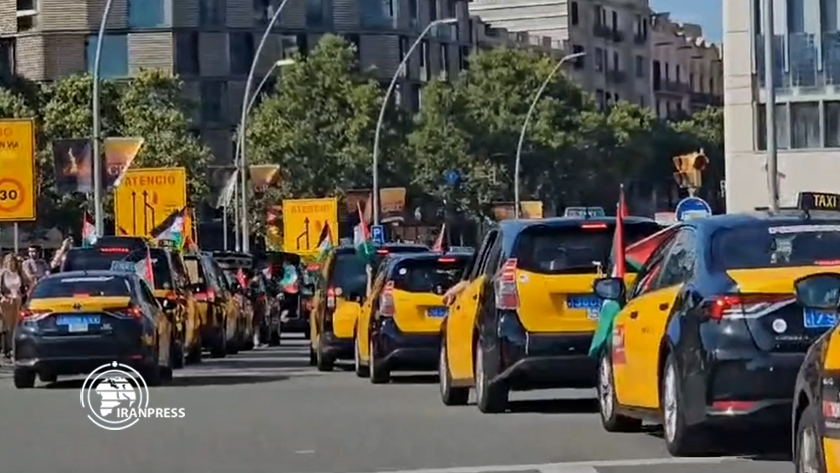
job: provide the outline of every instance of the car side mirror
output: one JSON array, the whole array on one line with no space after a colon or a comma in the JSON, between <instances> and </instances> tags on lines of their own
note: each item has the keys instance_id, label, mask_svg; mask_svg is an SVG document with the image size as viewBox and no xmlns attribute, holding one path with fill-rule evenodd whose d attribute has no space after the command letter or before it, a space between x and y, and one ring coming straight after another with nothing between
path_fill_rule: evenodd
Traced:
<instances>
[{"instance_id":1,"label":"car side mirror","mask_svg":"<svg viewBox=\"0 0 840 473\"><path fill-rule=\"evenodd\" d=\"M596 280L593 284L593 291L601 299L617 301L621 302L624 301L626 289L624 281L622 278L602 278Z\"/></svg>"},{"instance_id":2,"label":"car side mirror","mask_svg":"<svg viewBox=\"0 0 840 473\"><path fill-rule=\"evenodd\" d=\"M836 311L840 305L840 273L819 273L803 277L794 282L795 293L797 302L802 306L806 308Z\"/></svg>"},{"instance_id":3,"label":"car side mirror","mask_svg":"<svg viewBox=\"0 0 840 473\"><path fill-rule=\"evenodd\" d=\"M361 294L357 293L350 293L348 297L348 300L361 304L363 300L363 296Z\"/></svg>"},{"instance_id":4,"label":"car side mirror","mask_svg":"<svg viewBox=\"0 0 840 473\"><path fill-rule=\"evenodd\" d=\"M162 308L165 310L173 310L175 309L177 305L174 301L167 299L162 302Z\"/></svg>"}]
</instances>

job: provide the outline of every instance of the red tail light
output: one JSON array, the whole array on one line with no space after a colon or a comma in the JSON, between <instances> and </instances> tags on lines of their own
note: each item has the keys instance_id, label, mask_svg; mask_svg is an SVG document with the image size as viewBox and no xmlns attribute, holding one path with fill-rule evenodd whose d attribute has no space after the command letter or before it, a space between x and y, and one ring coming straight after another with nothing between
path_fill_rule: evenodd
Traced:
<instances>
[{"instance_id":1,"label":"red tail light","mask_svg":"<svg viewBox=\"0 0 840 473\"><path fill-rule=\"evenodd\" d=\"M130 253L130 250L126 248L101 248L100 251L102 253L113 253L126 254Z\"/></svg>"},{"instance_id":2,"label":"red tail light","mask_svg":"<svg viewBox=\"0 0 840 473\"><path fill-rule=\"evenodd\" d=\"M603 223L586 223L580 225L581 228L587 230L604 230L608 228L607 224Z\"/></svg>"},{"instance_id":3,"label":"red tail light","mask_svg":"<svg viewBox=\"0 0 840 473\"><path fill-rule=\"evenodd\" d=\"M329 287L326 292L326 301L327 307L331 309L336 307L336 291L334 287Z\"/></svg>"},{"instance_id":4,"label":"red tail light","mask_svg":"<svg viewBox=\"0 0 840 473\"><path fill-rule=\"evenodd\" d=\"M166 299L170 301L176 302L178 299L178 294L173 291L171 291L166 294Z\"/></svg>"},{"instance_id":5,"label":"red tail light","mask_svg":"<svg viewBox=\"0 0 840 473\"><path fill-rule=\"evenodd\" d=\"M380 297L380 303L379 312L381 316L388 317L393 317L395 313L395 307L393 295L394 287L393 281L391 281L386 284Z\"/></svg>"},{"instance_id":6,"label":"red tail light","mask_svg":"<svg viewBox=\"0 0 840 473\"><path fill-rule=\"evenodd\" d=\"M384 255L389 254L389 251L386 249L379 249L375 252L380 255Z\"/></svg>"},{"instance_id":7,"label":"red tail light","mask_svg":"<svg viewBox=\"0 0 840 473\"><path fill-rule=\"evenodd\" d=\"M130 305L111 314L119 318L138 319L143 318L143 314L140 308L134 305Z\"/></svg>"},{"instance_id":8,"label":"red tail light","mask_svg":"<svg viewBox=\"0 0 840 473\"><path fill-rule=\"evenodd\" d=\"M787 300L792 299L793 295L775 294L744 294L742 295L725 295L716 297L710 302L708 312L710 319L717 321L736 318L749 318L767 310L773 305Z\"/></svg>"},{"instance_id":9,"label":"red tail light","mask_svg":"<svg viewBox=\"0 0 840 473\"><path fill-rule=\"evenodd\" d=\"M456 258L449 258L443 257L438 259L438 262L443 263L452 263L456 262Z\"/></svg>"},{"instance_id":10,"label":"red tail light","mask_svg":"<svg viewBox=\"0 0 840 473\"><path fill-rule=\"evenodd\" d=\"M27 309L21 310L19 315L20 321L35 321L40 320L50 315L53 311L45 310L40 310L34 311Z\"/></svg>"},{"instance_id":11,"label":"red tail light","mask_svg":"<svg viewBox=\"0 0 840 473\"><path fill-rule=\"evenodd\" d=\"M518 290L516 284L516 275L517 259L508 259L503 265L496 283L495 303L498 310L517 310L519 306Z\"/></svg>"}]
</instances>

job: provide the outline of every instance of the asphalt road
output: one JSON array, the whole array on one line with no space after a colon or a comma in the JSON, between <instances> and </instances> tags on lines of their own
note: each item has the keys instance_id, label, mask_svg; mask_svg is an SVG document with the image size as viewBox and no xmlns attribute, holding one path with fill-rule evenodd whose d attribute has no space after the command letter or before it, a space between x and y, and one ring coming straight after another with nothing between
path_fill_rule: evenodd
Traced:
<instances>
[{"instance_id":1,"label":"asphalt road","mask_svg":"<svg viewBox=\"0 0 840 473\"><path fill-rule=\"evenodd\" d=\"M282 347L245 352L220 360L205 360L202 364L178 371L172 385L150 389L150 407L184 407L187 416L182 419L144 419L125 431L106 431L92 424L78 401L82 379L64 380L32 390L15 390L7 369L0 368L0 469L3 473L68 472L170 473L174 472L229 473L239 472L360 473L387 471L423 473L790 473L794 467L788 460L783 432L764 431L747 435L732 434L726 456L690 459L670 459L656 431L638 434L608 434L601 429L591 391L549 391L515 394L512 412L498 415L483 415L474 407L444 407L439 400L435 376L407 376L384 386L374 386L347 370L319 374L308 366L306 348L301 339L284 339Z\"/></svg>"}]
</instances>

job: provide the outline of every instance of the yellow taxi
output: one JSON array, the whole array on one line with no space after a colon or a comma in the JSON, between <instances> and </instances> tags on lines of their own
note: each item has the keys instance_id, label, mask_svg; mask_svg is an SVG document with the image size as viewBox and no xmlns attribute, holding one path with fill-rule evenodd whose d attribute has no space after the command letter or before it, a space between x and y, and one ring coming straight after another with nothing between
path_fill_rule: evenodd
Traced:
<instances>
[{"instance_id":1,"label":"yellow taxi","mask_svg":"<svg viewBox=\"0 0 840 473\"><path fill-rule=\"evenodd\" d=\"M789 424L797 373L810 345L833 327L836 320L803 309L794 299L794 280L813 274L840 270L840 213L812 211L813 205L801 205L799 209L720 215L680 223L670 229L670 238L662 240L638 273L637 280L628 288L622 279L605 278L595 282L595 292L603 298L619 302L623 306L615 318L608 347L600 353L598 395L602 424L607 431L639 431L644 420L662 424L666 448L674 456L702 454L717 450L714 428L738 426L746 428L784 427Z\"/></svg>"},{"instance_id":2,"label":"yellow taxi","mask_svg":"<svg viewBox=\"0 0 840 473\"><path fill-rule=\"evenodd\" d=\"M17 388L33 388L37 376L44 382L54 382L58 376L69 376L89 373L103 365L116 361L130 366L138 371L149 385L157 385L172 378L172 316L166 314L146 283L134 271L134 265L130 264L129 272L107 271L70 271L48 276L39 281L31 291L30 298L21 311L19 324L15 336L14 365L14 383Z\"/></svg>"},{"instance_id":3,"label":"yellow taxi","mask_svg":"<svg viewBox=\"0 0 840 473\"><path fill-rule=\"evenodd\" d=\"M592 292L592 285L609 259L615 224L615 218L562 217L537 220L506 220L488 232L461 284L464 288L455 299L443 324L439 374L442 401L448 405L466 404L470 387L475 387L478 409L487 413L506 410L509 392L515 390L563 387L592 387L596 378L596 364L587 356L596 325L601 303ZM657 232L661 227L650 219L627 217L625 221L626 242L632 242Z\"/></svg>"},{"instance_id":4,"label":"yellow taxi","mask_svg":"<svg viewBox=\"0 0 840 473\"><path fill-rule=\"evenodd\" d=\"M417 253L391 256L383 261L373 283L371 292L363 304L355 331L354 344L355 371L360 377L368 376L373 384L388 383L392 371L407 369L412 370L434 370L437 364L440 347L440 327L449 310L443 300L444 294L460 280L461 274L472 256L467 253L448 254L434 253Z\"/></svg>"},{"instance_id":5,"label":"yellow taxi","mask_svg":"<svg viewBox=\"0 0 840 473\"><path fill-rule=\"evenodd\" d=\"M229 313L229 307L220 278L221 269L216 266L211 254L204 252L199 253L192 253L184 255L184 261L190 280L201 324L201 339L203 347L209 350L212 358L224 358L227 354L228 330L228 321L236 317ZM235 334L235 330L229 333Z\"/></svg>"}]
</instances>

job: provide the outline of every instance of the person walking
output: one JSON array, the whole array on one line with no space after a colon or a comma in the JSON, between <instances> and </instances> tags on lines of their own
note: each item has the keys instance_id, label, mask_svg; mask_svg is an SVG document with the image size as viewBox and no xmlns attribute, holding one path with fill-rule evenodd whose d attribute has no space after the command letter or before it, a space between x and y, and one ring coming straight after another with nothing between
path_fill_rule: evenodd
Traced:
<instances>
[{"instance_id":1,"label":"person walking","mask_svg":"<svg viewBox=\"0 0 840 473\"><path fill-rule=\"evenodd\" d=\"M23 271L28 280L34 284L48 274L50 270L50 266L43 258L43 253L41 247L36 245L28 246L26 261L25 259L23 263Z\"/></svg>"},{"instance_id":2,"label":"person walking","mask_svg":"<svg viewBox=\"0 0 840 473\"><path fill-rule=\"evenodd\" d=\"M0 268L0 312L2 316L0 322L0 349L6 358L10 358L13 350L14 331L15 331L24 296L26 292L27 282L26 277L22 269L20 261L14 254L7 254L3 260L2 268Z\"/></svg>"}]
</instances>

